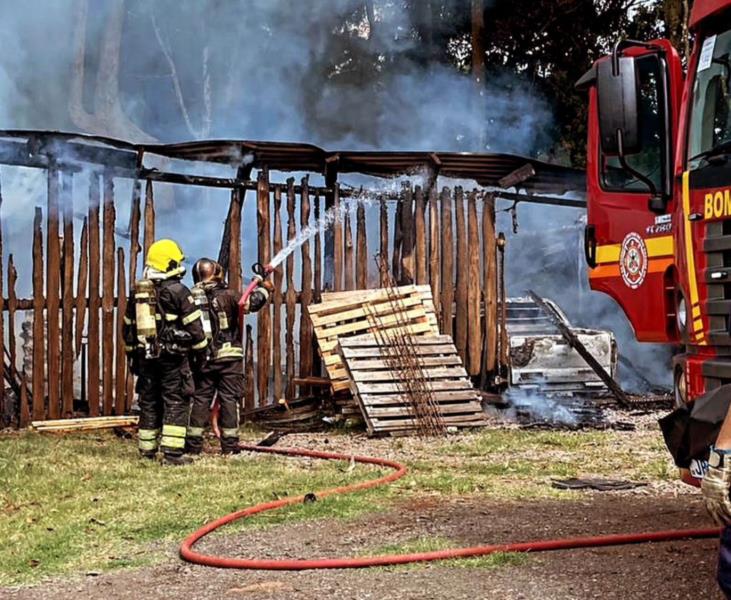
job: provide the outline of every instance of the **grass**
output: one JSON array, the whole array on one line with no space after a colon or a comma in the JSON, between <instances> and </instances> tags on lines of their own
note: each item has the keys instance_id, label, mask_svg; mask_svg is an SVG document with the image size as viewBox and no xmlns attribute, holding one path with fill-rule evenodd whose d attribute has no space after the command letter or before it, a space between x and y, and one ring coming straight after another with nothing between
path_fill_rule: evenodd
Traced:
<instances>
[{"instance_id":1,"label":"grass","mask_svg":"<svg viewBox=\"0 0 731 600\"><path fill-rule=\"evenodd\" d=\"M216 457L207 457L186 468L167 467L138 459L134 444L105 434L61 436L24 435L0 438L0 555L0 585L24 583L63 573L96 571L147 564L158 561L167 545L156 542L176 542L205 522L251 504L338 485L374 476L376 469L359 466L350 473L342 463L325 461L307 462L269 456L248 457L226 460ZM309 504L272 512L231 527L264 526L291 519L334 518L351 518L374 507L374 492L335 497Z\"/></svg>"},{"instance_id":2,"label":"grass","mask_svg":"<svg viewBox=\"0 0 731 600\"><path fill-rule=\"evenodd\" d=\"M432 564L445 567L460 568L482 569L524 565L528 560L528 556L522 553L502 552L468 558L442 560ZM459 543L441 536L431 536L415 538L399 544L385 545L364 554L369 556L428 552L459 547ZM413 563L404 565L398 565L397 569L411 570L425 567L430 563ZM386 567L392 569L395 567Z\"/></svg>"},{"instance_id":3,"label":"grass","mask_svg":"<svg viewBox=\"0 0 731 600\"><path fill-rule=\"evenodd\" d=\"M375 477L378 469L359 465L351 471L344 463L258 455L227 459L212 455L181 469L138 460L135 444L106 433L78 434L60 436L25 433L0 437L0 577L0 585L26 584L52 576L138 566L160 562L183 537L205 522L251 504ZM677 477L657 432L554 432L488 429L476 434L452 436L444 440L395 439L387 441L389 451L405 458L410 474L391 486L287 508L233 524L230 528L266 527L286 521L323 518L351 519L369 512L388 510L399 502L428 495L446 499L467 496L503 501L558 499L577 499L577 493L557 490L549 486L552 477L594 476L645 481L671 480ZM413 541L417 546L383 547L382 552L410 551L455 545L447 539L430 538ZM492 556L460 560L460 565L496 566L517 558ZM243 437L254 439L261 433L245 431Z\"/></svg>"}]
</instances>

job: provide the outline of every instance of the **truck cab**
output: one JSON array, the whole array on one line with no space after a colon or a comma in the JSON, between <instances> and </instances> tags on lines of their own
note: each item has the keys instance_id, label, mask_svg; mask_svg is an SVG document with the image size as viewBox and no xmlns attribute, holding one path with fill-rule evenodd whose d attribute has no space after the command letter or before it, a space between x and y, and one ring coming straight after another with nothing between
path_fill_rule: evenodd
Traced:
<instances>
[{"instance_id":1,"label":"truck cab","mask_svg":"<svg viewBox=\"0 0 731 600\"><path fill-rule=\"evenodd\" d=\"M731 342L729 316L731 309L731 0L695 0L689 24L695 40L685 77L680 57L668 40L617 42L611 55L599 59L576 85L589 91L589 112L587 158L587 220L585 246L590 288L609 294L623 309L639 341L670 343L680 348L673 362L676 403L681 407L707 397L731 396L714 392L731 383Z\"/></svg>"}]
</instances>

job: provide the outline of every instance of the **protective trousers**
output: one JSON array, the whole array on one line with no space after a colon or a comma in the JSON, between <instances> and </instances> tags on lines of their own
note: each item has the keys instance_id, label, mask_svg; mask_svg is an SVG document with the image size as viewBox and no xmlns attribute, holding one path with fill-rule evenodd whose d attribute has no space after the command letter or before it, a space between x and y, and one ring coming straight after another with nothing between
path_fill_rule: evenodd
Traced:
<instances>
[{"instance_id":1,"label":"protective trousers","mask_svg":"<svg viewBox=\"0 0 731 600\"><path fill-rule=\"evenodd\" d=\"M228 453L237 451L239 440L239 404L243 396L244 388L243 362L240 360L210 362L195 375L195 394L188 428L187 445L190 452L200 452L202 448L204 430L209 422L211 404L215 395L220 408L219 417L219 426L221 430L221 452Z\"/></svg>"},{"instance_id":2,"label":"protective trousers","mask_svg":"<svg viewBox=\"0 0 731 600\"><path fill-rule=\"evenodd\" d=\"M731 599L731 526L727 526L721 531L717 577L718 583L726 598Z\"/></svg>"},{"instance_id":3,"label":"protective trousers","mask_svg":"<svg viewBox=\"0 0 731 600\"><path fill-rule=\"evenodd\" d=\"M139 449L142 454L150 456L155 454L159 446L163 453L170 455L179 455L184 452L186 431L191 399L194 392L193 379L186 355L164 354L159 358L141 360L137 385L137 392L139 396L140 415L139 426Z\"/></svg>"}]
</instances>

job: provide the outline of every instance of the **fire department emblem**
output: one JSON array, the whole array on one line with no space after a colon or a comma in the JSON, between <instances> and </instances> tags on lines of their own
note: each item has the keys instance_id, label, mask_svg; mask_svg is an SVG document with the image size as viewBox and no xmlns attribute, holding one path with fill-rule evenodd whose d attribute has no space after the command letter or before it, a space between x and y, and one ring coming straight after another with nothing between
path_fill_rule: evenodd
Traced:
<instances>
[{"instance_id":1,"label":"fire department emblem","mask_svg":"<svg viewBox=\"0 0 731 600\"><path fill-rule=\"evenodd\" d=\"M647 274L648 260L647 248L644 241L639 234L632 232L623 239L620 255L619 265L622 278L625 284L632 289L638 289L642 284Z\"/></svg>"}]
</instances>

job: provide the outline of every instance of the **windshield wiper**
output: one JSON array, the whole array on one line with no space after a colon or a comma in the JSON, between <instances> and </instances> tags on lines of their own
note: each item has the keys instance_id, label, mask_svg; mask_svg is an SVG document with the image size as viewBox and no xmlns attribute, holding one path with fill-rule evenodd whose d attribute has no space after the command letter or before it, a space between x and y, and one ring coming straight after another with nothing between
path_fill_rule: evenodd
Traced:
<instances>
[{"instance_id":1,"label":"windshield wiper","mask_svg":"<svg viewBox=\"0 0 731 600\"><path fill-rule=\"evenodd\" d=\"M707 160L712 157L724 154L731 153L731 140L727 140L719 144L688 159L689 162L694 160L701 159Z\"/></svg>"}]
</instances>

